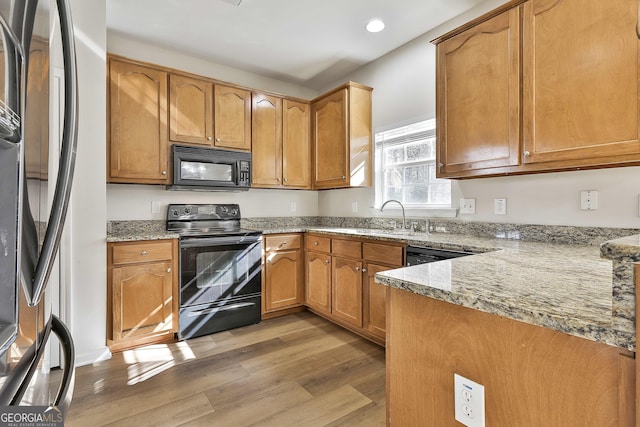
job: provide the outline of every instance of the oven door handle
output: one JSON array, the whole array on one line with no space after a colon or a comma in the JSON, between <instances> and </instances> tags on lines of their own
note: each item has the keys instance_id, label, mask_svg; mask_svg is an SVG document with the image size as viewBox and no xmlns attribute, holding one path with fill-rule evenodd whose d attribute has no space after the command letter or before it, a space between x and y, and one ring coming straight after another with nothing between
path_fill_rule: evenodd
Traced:
<instances>
[{"instance_id":1,"label":"oven door handle","mask_svg":"<svg viewBox=\"0 0 640 427\"><path fill-rule=\"evenodd\" d=\"M204 309L188 313L188 317L195 317L221 311L226 311L235 310L247 307L254 306L256 303L237 303L239 304L234 304L226 306L222 306Z\"/></svg>"},{"instance_id":2,"label":"oven door handle","mask_svg":"<svg viewBox=\"0 0 640 427\"><path fill-rule=\"evenodd\" d=\"M183 248L204 247L211 246L234 245L253 244L262 241L262 236L249 235L251 236L213 237L194 238L182 239L180 241L180 247Z\"/></svg>"}]
</instances>

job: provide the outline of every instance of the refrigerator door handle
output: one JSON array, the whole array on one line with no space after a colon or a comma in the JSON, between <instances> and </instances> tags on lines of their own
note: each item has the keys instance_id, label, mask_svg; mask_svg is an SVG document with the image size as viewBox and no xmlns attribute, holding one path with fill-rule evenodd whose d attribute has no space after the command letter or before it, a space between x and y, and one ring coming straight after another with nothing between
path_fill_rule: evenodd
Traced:
<instances>
[{"instance_id":1,"label":"refrigerator door handle","mask_svg":"<svg viewBox=\"0 0 640 427\"><path fill-rule=\"evenodd\" d=\"M71 400L75 382L75 352L73 343L70 332L61 320L57 316L52 315L50 321L46 326L41 345L36 349L35 345L30 348L28 356L29 365L24 367L26 370L26 374L21 376L22 381L13 396L10 405L19 405L29 387L32 378L39 365L39 362L44 352L45 345L48 341L51 332L53 332L59 339L64 355L63 376L55 398L52 404L60 409L65 415Z\"/></svg>"},{"instance_id":2,"label":"refrigerator door handle","mask_svg":"<svg viewBox=\"0 0 640 427\"><path fill-rule=\"evenodd\" d=\"M70 196L77 148L77 128L78 106L77 83L77 70L73 27L71 18L70 7L67 0L57 0L62 40L65 80L64 91L65 95L64 116L60 162L51 211L42 247L31 288L27 293L29 297L28 305L34 306L39 303L53 266L53 262L59 245Z\"/></svg>"}]
</instances>

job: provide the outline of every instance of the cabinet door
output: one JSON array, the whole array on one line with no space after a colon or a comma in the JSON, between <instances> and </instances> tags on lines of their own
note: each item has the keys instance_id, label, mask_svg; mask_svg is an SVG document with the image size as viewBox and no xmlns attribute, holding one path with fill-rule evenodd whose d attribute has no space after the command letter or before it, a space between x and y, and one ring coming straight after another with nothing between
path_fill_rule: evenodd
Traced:
<instances>
[{"instance_id":1,"label":"cabinet door","mask_svg":"<svg viewBox=\"0 0 640 427\"><path fill-rule=\"evenodd\" d=\"M109 95L110 107L109 178L111 182L167 184L167 156L167 73L158 70L126 62L110 60L110 76Z\"/></svg>"},{"instance_id":2,"label":"cabinet door","mask_svg":"<svg viewBox=\"0 0 640 427\"><path fill-rule=\"evenodd\" d=\"M282 99L278 97L255 93L252 96L252 185L258 187L276 188L282 186Z\"/></svg>"},{"instance_id":3,"label":"cabinet door","mask_svg":"<svg viewBox=\"0 0 640 427\"><path fill-rule=\"evenodd\" d=\"M215 85L214 102L214 146L219 147L246 150L251 150L251 92L241 89L220 85Z\"/></svg>"},{"instance_id":4,"label":"cabinet door","mask_svg":"<svg viewBox=\"0 0 640 427\"><path fill-rule=\"evenodd\" d=\"M524 137L525 163L593 159L585 163L597 164L608 163L596 159L635 155L636 160L640 153L639 130L638 38L636 34L636 24L638 17L638 0L564 0L532 0L524 4L524 70L523 79Z\"/></svg>"},{"instance_id":5,"label":"cabinet door","mask_svg":"<svg viewBox=\"0 0 640 427\"><path fill-rule=\"evenodd\" d=\"M169 137L171 141L195 144L212 145L213 125L212 99L213 85L206 81L178 75L170 75L170 126Z\"/></svg>"},{"instance_id":6,"label":"cabinet door","mask_svg":"<svg viewBox=\"0 0 640 427\"><path fill-rule=\"evenodd\" d=\"M349 151L348 153L347 103L348 89L344 88L315 102L312 106L312 117L314 148L314 172L313 187L322 189L349 186L348 173Z\"/></svg>"},{"instance_id":7,"label":"cabinet door","mask_svg":"<svg viewBox=\"0 0 640 427\"><path fill-rule=\"evenodd\" d=\"M464 171L518 165L520 156L520 10L516 7L439 44L437 48L437 99L438 177L464 176Z\"/></svg>"},{"instance_id":8,"label":"cabinet door","mask_svg":"<svg viewBox=\"0 0 640 427\"><path fill-rule=\"evenodd\" d=\"M365 269L364 312L364 328L373 334L383 339L386 337L386 291L387 287L381 284L375 283L374 277L376 273L386 271L395 267L390 267L369 263L365 265Z\"/></svg>"},{"instance_id":9,"label":"cabinet door","mask_svg":"<svg viewBox=\"0 0 640 427\"><path fill-rule=\"evenodd\" d=\"M305 188L311 188L310 171L311 167L310 160L310 104L284 99L283 104L282 139L282 176L284 187Z\"/></svg>"},{"instance_id":10,"label":"cabinet door","mask_svg":"<svg viewBox=\"0 0 640 427\"><path fill-rule=\"evenodd\" d=\"M336 317L358 327L362 327L363 321L362 298L362 262L333 256L332 263L332 314Z\"/></svg>"},{"instance_id":11,"label":"cabinet door","mask_svg":"<svg viewBox=\"0 0 640 427\"><path fill-rule=\"evenodd\" d=\"M266 257L265 272L265 309L267 312L277 309L299 306L304 304L303 268L300 250L292 250L269 253Z\"/></svg>"},{"instance_id":12,"label":"cabinet door","mask_svg":"<svg viewBox=\"0 0 640 427\"><path fill-rule=\"evenodd\" d=\"M113 323L113 337L115 341L127 338L134 338L159 334L171 331L173 327L172 306L173 300L171 262L156 262L114 268L112 273Z\"/></svg>"},{"instance_id":13,"label":"cabinet door","mask_svg":"<svg viewBox=\"0 0 640 427\"><path fill-rule=\"evenodd\" d=\"M306 305L314 309L329 313L331 312L331 275L331 256L312 252L307 252L306 255Z\"/></svg>"}]
</instances>

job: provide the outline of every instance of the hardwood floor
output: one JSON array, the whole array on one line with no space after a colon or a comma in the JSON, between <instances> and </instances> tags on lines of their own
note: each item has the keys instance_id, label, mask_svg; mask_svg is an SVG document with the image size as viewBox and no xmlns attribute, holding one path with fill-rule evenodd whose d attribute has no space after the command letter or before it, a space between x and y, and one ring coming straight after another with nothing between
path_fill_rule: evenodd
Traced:
<instances>
[{"instance_id":1,"label":"hardwood floor","mask_svg":"<svg viewBox=\"0 0 640 427\"><path fill-rule=\"evenodd\" d=\"M251 426L385 426L385 360L384 349L308 312L303 312L265 321L259 324L168 345L154 345L117 354L110 360L77 369L74 397L67 416L66 426Z\"/></svg>"}]
</instances>

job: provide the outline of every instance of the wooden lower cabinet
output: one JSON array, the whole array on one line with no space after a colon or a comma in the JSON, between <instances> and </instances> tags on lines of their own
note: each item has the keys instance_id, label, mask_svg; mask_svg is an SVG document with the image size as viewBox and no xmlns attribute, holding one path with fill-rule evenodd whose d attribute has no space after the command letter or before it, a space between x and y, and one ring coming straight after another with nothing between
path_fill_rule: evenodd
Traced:
<instances>
[{"instance_id":1,"label":"wooden lower cabinet","mask_svg":"<svg viewBox=\"0 0 640 427\"><path fill-rule=\"evenodd\" d=\"M384 345L386 336L386 287L375 282L374 277L377 272L403 267L405 258L405 243L382 242L365 239L321 236L309 233L305 237L306 259L306 295L305 304L312 311L378 344Z\"/></svg>"},{"instance_id":2,"label":"wooden lower cabinet","mask_svg":"<svg viewBox=\"0 0 640 427\"><path fill-rule=\"evenodd\" d=\"M331 264L332 260L330 255L326 254L311 252L305 253L306 277L306 289L305 302L308 307L328 314L331 313L331 298L332 290L331 285L332 273Z\"/></svg>"},{"instance_id":3,"label":"wooden lower cabinet","mask_svg":"<svg viewBox=\"0 0 640 427\"><path fill-rule=\"evenodd\" d=\"M304 268L302 248L302 235L298 234L268 235L264 240L264 256L263 289L262 299L263 303L262 314L263 319L289 313L294 309L303 309L304 301Z\"/></svg>"},{"instance_id":4,"label":"wooden lower cabinet","mask_svg":"<svg viewBox=\"0 0 640 427\"><path fill-rule=\"evenodd\" d=\"M454 372L485 386L485 423L490 426L635 426L634 372L635 366L634 353L626 350L468 308L455 305L395 288L389 288L389 332L386 350L387 370L387 425L402 426L430 425L437 426L459 426L454 419Z\"/></svg>"},{"instance_id":5,"label":"wooden lower cabinet","mask_svg":"<svg viewBox=\"0 0 640 427\"><path fill-rule=\"evenodd\" d=\"M150 343L170 341L174 339L174 334L177 330L177 312L178 306L177 283L177 240L161 240L155 241L108 243L108 329L107 333L108 345L113 352Z\"/></svg>"},{"instance_id":6,"label":"wooden lower cabinet","mask_svg":"<svg viewBox=\"0 0 640 427\"><path fill-rule=\"evenodd\" d=\"M360 261L338 257L333 257L332 260L332 315L357 327L362 327L363 322L362 285L362 262Z\"/></svg>"}]
</instances>

